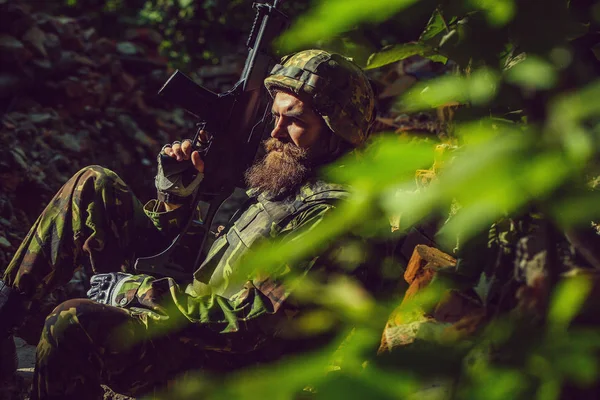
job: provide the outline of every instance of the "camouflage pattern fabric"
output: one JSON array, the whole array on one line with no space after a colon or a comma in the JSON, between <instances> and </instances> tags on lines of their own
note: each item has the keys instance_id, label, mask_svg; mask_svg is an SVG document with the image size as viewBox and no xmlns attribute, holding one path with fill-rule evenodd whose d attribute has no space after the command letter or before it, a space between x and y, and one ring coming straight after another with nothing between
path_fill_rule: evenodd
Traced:
<instances>
[{"instance_id":1,"label":"camouflage pattern fabric","mask_svg":"<svg viewBox=\"0 0 600 400\"><path fill-rule=\"evenodd\" d=\"M230 371L248 364L243 359L219 350L212 350L205 345L206 334L192 329L174 331L170 325L166 334L161 324L148 325L143 313L100 304L87 299L73 299L59 305L48 317L38 346L35 372L31 399L82 400L103 398L104 391L100 385L105 384L120 393L136 397L145 394L175 378L186 368L201 369L206 372Z\"/></svg>"},{"instance_id":2,"label":"camouflage pattern fabric","mask_svg":"<svg viewBox=\"0 0 600 400\"><path fill-rule=\"evenodd\" d=\"M145 275L139 275L127 278L116 298L117 303L124 307L140 306L147 310L152 310L148 317L159 321L167 316L177 323L182 321L199 324L216 332L229 333L252 330L254 325L258 329L268 331L267 324L264 320L254 322L258 317L275 314L282 306L289 293L276 276L257 277L239 285L229 283L237 262L257 240L277 237L283 239L288 234L297 230L316 226L335 205L338 200L347 197L347 192L339 186L318 182L310 182L300 188L295 197L280 199L269 199L263 194L251 196L250 205L240 216L234 216L234 223L220 235L212 245L204 262L195 273L193 282L182 289L171 277L158 279ZM228 341L226 345L232 351L239 352L250 351L261 345L245 336L243 340ZM303 273L314 264L309 261L301 265L292 266L296 272Z\"/></svg>"},{"instance_id":3,"label":"camouflage pattern fabric","mask_svg":"<svg viewBox=\"0 0 600 400\"><path fill-rule=\"evenodd\" d=\"M49 203L32 227L5 271L4 281L26 295L30 302L28 319L19 334L30 343L37 342L44 319L58 303L72 297L85 297L87 281L91 274L116 271L132 272L132 264L136 257L164 243L173 234L159 226L168 226L158 213L147 211L149 218L145 215L142 205L118 176L110 170L97 166L92 166L79 171L63 186ZM139 236L145 237L146 241L136 240Z\"/></svg>"},{"instance_id":4,"label":"camouflage pattern fabric","mask_svg":"<svg viewBox=\"0 0 600 400\"><path fill-rule=\"evenodd\" d=\"M332 54L322 50L306 50L283 58L280 64L276 65L271 72L270 76L265 79L265 85L273 98L278 89L285 88L299 95L309 95L317 111L323 118L330 129L335 133L355 146L359 146L366 140L369 129L375 117L374 105L375 101L373 90L364 72L349 59L337 54Z\"/></svg>"},{"instance_id":5,"label":"camouflage pattern fabric","mask_svg":"<svg viewBox=\"0 0 600 400\"><path fill-rule=\"evenodd\" d=\"M275 358L289 347L285 340L278 341L276 336L288 314L280 311L289 292L275 277L258 277L241 285L225 285L232 271L231 267L257 239L284 236L291 232L313 226L347 194L342 188L320 182L310 182L299 189L295 198L271 199L255 194L249 205L217 239L197 276L193 283L182 287L171 278L157 279L147 275L133 275L124 286L118 298L124 309L94 303L86 299L73 299L59 305L46 320L38 346L33 399L100 399L100 382L104 383L123 393L136 394L145 392L189 367L230 370L253 362ZM120 178L110 170L95 166L81 170L63 186L38 219L7 269L4 278L12 286L25 293L30 300L30 314L39 316L50 292L68 284L77 270L87 277L96 273L120 271L131 273L135 257L153 254L166 246L178 231L190 212L183 207L170 212L161 211L162 204L153 199L143 207ZM315 263L310 262L294 267L304 271ZM259 349L251 358L244 354ZM30 337L40 334L38 329Z\"/></svg>"}]
</instances>

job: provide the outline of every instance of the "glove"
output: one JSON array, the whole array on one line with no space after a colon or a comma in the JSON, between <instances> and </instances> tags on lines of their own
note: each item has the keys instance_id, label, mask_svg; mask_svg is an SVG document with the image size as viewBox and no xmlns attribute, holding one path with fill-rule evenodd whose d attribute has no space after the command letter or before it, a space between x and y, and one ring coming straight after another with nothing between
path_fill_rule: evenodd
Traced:
<instances>
[{"instance_id":1,"label":"glove","mask_svg":"<svg viewBox=\"0 0 600 400\"><path fill-rule=\"evenodd\" d=\"M195 193L203 179L204 175L193 168L190 163L183 162L179 162L168 156L163 153L164 146L157 158L158 164L158 171L155 180L155 185L157 189L158 199L168 203L181 204L185 203L187 197Z\"/></svg>"},{"instance_id":2,"label":"glove","mask_svg":"<svg viewBox=\"0 0 600 400\"><path fill-rule=\"evenodd\" d=\"M130 274L118 272L111 273L108 273L93 275L90 280L91 287L87 294L88 298L99 303L108 305L117 306L115 299L120 289L128 277L133 276Z\"/></svg>"}]
</instances>

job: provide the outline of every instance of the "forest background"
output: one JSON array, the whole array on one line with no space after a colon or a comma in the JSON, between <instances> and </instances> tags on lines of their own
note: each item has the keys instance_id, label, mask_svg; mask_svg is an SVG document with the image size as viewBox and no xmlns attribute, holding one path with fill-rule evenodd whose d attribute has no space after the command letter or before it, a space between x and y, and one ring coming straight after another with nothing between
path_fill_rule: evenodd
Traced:
<instances>
[{"instance_id":1,"label":"forest background","mask_svg":"<svg viewBox=\"0 0 600 400\"><path fill-rule=\"evenodd\" d=\"M321 351L217 379L201 375L171 388L165 398L272 398L470 398L594 398L600 386L597 271L600 266L600 247L595 220L600 218L597 163L600 129L599 33L600 5L592 0L371 0L326 0L310 2L283 1L283 9L294 23L275 45L281 54L313 46L341 52L366 69L378 87L380 116L372 142L359 160L343 159L344 168L332 167L323 173L354 188L353 199L326 223L294 247L283 245L262 247L243 264L248 269L275 268L282 259L291 262L341 242L334 261L350 271L365 262L391 283L388 295L375 298L352 280L340 277L324 283L305 279L299 297L321 299L318 311L297 322L300 331L315 335L336 325L340 340ZM154 94L175 67L218 92L234 84L246 53L245 41L255 14L247 0L18 1L0 0L2 70L0 74L0 99L3 115L0 139L0 260L4 266L31 224L55 190L78 168L95 162L116 170L143 200L153 196L154 156L162 144L189 134L194 122ZM432 241L406 256L407 239L415 230Z\"/></svg>"}]
</instances>

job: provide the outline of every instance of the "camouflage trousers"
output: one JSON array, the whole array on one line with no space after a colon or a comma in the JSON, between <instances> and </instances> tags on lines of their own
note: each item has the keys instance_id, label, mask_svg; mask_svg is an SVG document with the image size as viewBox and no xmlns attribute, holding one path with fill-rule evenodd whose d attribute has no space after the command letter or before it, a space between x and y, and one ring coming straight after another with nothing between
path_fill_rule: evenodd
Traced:
<instances>
[{"instance_id":1,"label":"camouflage trousers","mask_svg":"<svg viewBox=\"0 0 600 400\"><path fill-rule=\"evenodd\" d=\"M143 211L143 206L126 185L113 171L97 166L92 166L83 169L74 175L56 194L33 225L5 271L4 281L26 295L29 310L24 327L18 334L31 343L37 342L45 318L56 305L70 298L85 296L90 276L97 273L121 271L132 272L135 257L146 255L143 250L164 247L164 239Z\"/></svg>"},{"instance_id":2,"label":"camouflage trousers","mask_svg":"<svg viewBox=\"0 0 600 400\"><path fill-rule=\"evenodd\" d=\"M160 328L160 324L150 322L143 313L103 305L81 298L67 300L50 312L48 305L67 298L84 296L86 287L75 290L65 289L77 274L85 276L84 287L92 274L117 271L132 272L132 265L136 257L152 254L164 246L166 240L144 213L142 204L114 172L94 165L78 172L61 188L34 224L6 270L3 280L27 295L29 322L18 333L32 343L39 338L32 399L102 399L103 393L100 384L105 384L122 394L138 395L167 382L184 368L228 369L229 362L220 353L194 349L200 347L197 340L189 340L195 333L184 327L166 334L156 335L149 326ZM53 301L47 298L61 289ZM40 315L47 318L38 322Z\"/></svg>"}]
</instances>

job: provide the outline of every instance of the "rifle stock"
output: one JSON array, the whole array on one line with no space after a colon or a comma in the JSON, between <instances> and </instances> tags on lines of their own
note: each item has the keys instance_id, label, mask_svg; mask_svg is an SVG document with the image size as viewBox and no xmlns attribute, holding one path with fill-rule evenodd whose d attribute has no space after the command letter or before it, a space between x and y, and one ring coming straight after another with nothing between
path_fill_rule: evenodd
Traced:
<instances>
[{"instance_id":1,"label":"rifle stock","mask_svg":"<svg viewBox=\"0 0 600 400\"><path fill-rule=\"evenodd\" d=\"M270 50L271 43L281 32L287 23L287 19L277 8L280 0L274 0L273 4L253 3L257 13L247 44L249 48L248 55L240 78L233 88L225 93L217 94L199 85L180 71L176 71L160 89L159 94L204 122L203 127L211 133L210 143L203 147L199 144L197 132L192 144L193 148L202 151L205 168L205 177L192 201L192 214L196 209L199 201L205 201L209 203L207 214L202 222L204 231L203 240L198 249L196 260L191 269L183 268L174 261L173 252L182 237L192 224L201 223L190 218L180 234L176 237L168 248L156 255L137 259L135 265L136 272L172 277L178 280L190 280L195 269L200 265L202 252L212 220L221 204L229 197L254 158L265 128L270 105L263 82L276 61ZM169 157L164 159L163 167L171 173L178 173L193 168L191 162L179 162Z\"/></svg>"}]
</instances>

